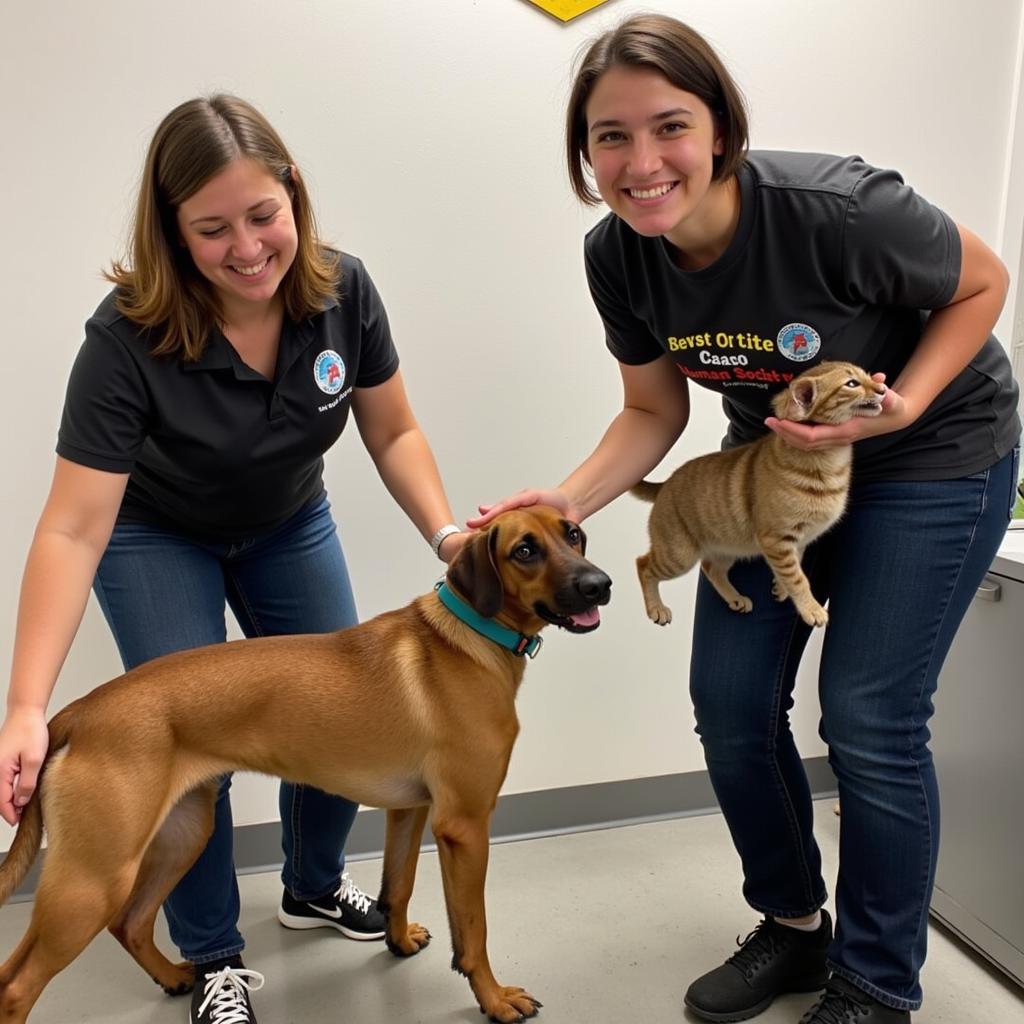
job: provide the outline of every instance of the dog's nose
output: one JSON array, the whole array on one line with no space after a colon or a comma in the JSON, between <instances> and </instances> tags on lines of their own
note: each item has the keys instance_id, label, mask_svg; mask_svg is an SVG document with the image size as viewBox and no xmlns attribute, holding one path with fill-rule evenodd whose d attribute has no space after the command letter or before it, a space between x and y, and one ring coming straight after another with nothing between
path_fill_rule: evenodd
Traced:
<instances>
[{"instance_id":1,"label":"dog's nose","mask_svg":"<svg viewBox=\"0 0 1024 1024\"><path fill-rule=\"evenodd\" d=\"M591 605L604 604L609 601L612 582L604 572L595 569L580 575L577 580L577 590Z\"/></svg>"}]
</instances>

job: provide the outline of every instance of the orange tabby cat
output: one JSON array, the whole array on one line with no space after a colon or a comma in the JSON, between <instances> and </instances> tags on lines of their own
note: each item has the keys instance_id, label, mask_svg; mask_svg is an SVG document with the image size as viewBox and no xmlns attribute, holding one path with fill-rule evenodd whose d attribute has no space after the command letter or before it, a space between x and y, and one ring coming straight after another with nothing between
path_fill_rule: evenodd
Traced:
<instances>
[{"instance_id":1,"label":"orange tabby cat","mask_svg":"<svg viewBox=\"0 0 1024 1024\"><path fill-rule=\"evenodd\" d=\"M703 573L734 612L750 612L753 602L734 588L727 574L735 559L763 556L774 572L773 594L777 601L791 597L802 619L812 626L825 626L829 615L814 597L800 563L804 548L839 519L847 502L853 445L807 451L791 446L772 432L752 443L689 460L661 484L644 481L630 490L635 496L654 503L649 522L651 550L636 561L648 616L659 626L671 622L671 610L660 600L659 583L685 574L700 560ZM878 416L885 388L859 367L845 362L823 362L802 373L772 400L778 418L821 424L840 424L856 416Z\"/></svg>"}]
</instances>

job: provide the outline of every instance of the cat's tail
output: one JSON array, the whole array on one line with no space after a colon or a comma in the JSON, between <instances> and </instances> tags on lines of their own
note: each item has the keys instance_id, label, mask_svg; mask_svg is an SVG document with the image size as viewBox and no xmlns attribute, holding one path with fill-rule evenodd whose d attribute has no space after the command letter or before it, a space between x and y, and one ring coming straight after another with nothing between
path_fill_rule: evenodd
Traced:
<instances>
[{"instance_id":1,"label":"cat's tail","mask_svg":"<svg viewBox=\"0 0 1024 1024\"><path fill-rule=\"evenodd\" d=\"M629 489L630 493L641 500L646 502L653 503L664 483L659 483L643 480Z\"/></svg>"}]
</instances>

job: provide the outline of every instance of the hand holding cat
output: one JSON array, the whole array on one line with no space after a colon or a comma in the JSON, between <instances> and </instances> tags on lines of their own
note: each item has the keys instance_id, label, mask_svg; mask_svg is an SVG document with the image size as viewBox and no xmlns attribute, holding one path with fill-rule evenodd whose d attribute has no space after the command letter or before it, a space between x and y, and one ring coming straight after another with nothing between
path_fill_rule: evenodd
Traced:
<instances>
[{"instance_id":1,"label":"hand holding cat","mask_svg":"<svg viewBox=\"0 0 1024 1024\"><path fill-rule=\"evenodd\" d=\"M881 414L873 418L856 417L838 426L824 424L812 425L770 417L766 418L765 425L787 443L804 451L843 446L864 438L892 432L906 427L916 418L903 397L891 388L887 388L882 400ZM876 373L871 377L879 383L884 383L886 374Z\"/></svg>"}]
</instances>

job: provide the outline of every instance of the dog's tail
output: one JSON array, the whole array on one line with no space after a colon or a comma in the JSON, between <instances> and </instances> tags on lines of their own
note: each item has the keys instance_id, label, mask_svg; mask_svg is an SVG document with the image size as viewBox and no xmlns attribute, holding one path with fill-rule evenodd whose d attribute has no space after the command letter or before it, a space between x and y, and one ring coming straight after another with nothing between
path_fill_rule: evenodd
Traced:
<instances>
[{"instance_id":1,"label":"dog's tail","mask_svg":"<svg viewBox=\"0 0 1024 1024\"><path fill-rule=\"evenodd\" d=\"M641 500L646 502L653 503L664 483L659 483L643 480L636 485L630 488L630 493Z\"/></svg>"},{"instance_id":2,"label":"dog's tail","mask_svg":"<svg viewBox=\"0 0 1024 1024\"><path fill-rule=\"evenodd\" d=\"M41 845L43 830L41 804L37 790L25 806L12 844L0 868L0 905L4 904L21 884L35 860Z\"/></svg>"},{"instance_id":3,"label":"dog's tail","mask_svg":"<svg viewBox=\"0 0 1024 1024\"><path fill-rule=\"evenodd\" d=\"M70 709L65 709L52 720L49 726L50 737L48 754L40 773L36 789L29 801L24 807L13 842L0 868L0 905L5 904L14 891L22 884L37 856L42 843L43 825L42 805L40 793L46 765L52 755L66 745L71 724L71 715L67 713Z\"/></svg>"}]
</instances>

